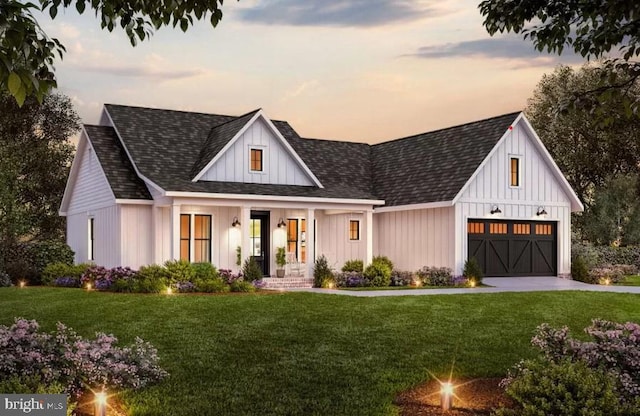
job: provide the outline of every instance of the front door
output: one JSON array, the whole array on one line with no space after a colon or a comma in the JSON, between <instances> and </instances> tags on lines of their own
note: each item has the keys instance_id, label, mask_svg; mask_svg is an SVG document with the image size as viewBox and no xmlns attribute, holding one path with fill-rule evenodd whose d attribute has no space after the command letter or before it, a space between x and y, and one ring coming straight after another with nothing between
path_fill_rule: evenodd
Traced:
<instances>
[{"instance_id":1,"label":"front door","mask_svg":"<svg viewBox=\"0 0 640 416\"><path fill-rule=\"evenodd\" d=\"M264 276L269 276L270 251L269 248L269 211L251 211L250 228L250 254L258 264L262 270Z\"/></svg>"}]
</instances>

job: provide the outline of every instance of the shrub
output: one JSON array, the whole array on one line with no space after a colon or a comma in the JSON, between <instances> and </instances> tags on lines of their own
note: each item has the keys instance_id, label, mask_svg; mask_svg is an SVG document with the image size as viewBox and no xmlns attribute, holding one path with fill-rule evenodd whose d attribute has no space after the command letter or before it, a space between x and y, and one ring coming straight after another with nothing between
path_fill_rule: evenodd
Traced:
<instances>
[{"instance_id":1,"label":"shrub","mask_svg":"<svg viewBox=\"0 0 640 416\"><path fill-rule=\"evenodd\" d=\"M393 263L391 261L388 257L384 256L376 256L372 258L372 263L381 263L387 266L391 272L392 270L393 272L394 267Z\"/></svg>"},{"instance_id":2,"label":"shrub","mask_svg":"<svg viewBox=\"0 0 640 416\"><path fill-rule=\"evenodd\" d=\"M5 260L4 269L14 281L26 279L32 284L41 284L41 275L46 266L52 263L58 263L73 264L74 253L67 244L56 240L43 240L41 241L33 241L14 244L7 248L4 254Z\"/></svg>"},{"instance_id":3,"label":"shrub","mask_svg":"<svg viewBox=\"0 0 640 416\"><path fill-rule=\"evenodd\" d=\"M250 292L254 292L256 288L255 287L252 283L252 282L241 280L235 280L230 286L230 287L231 292L244 292L248 293Z\"/></svg>"},{"instance_id":4,"label":"shrub","mask_svg":"<svg viewBox=\"0 0 640 416\"><path fill-rule=\"evenodd\" d=\"M423 284L427 286L453 286L454 284L452 273L452 269L445 267L431 267L425 266L416 273L418 277Z\"/></svg>"},{"instance_id":5,"label":"shrub","mask_svg":"<svg viewBox=\"0 0 640 416\"><path fill-rule=\"evenodd\" d=\"M507 394L513 398L519 406L514 409L501 409L494 413L498 416L543 416L547 415L580 416L595 415L612 416L625 414L616 394L613 379L609 374L589 367L582 361L574 362L567 359L556 362L549 362L542 359L521 362L516 374L507 385L506 390Z\"/></svg>"},{"instance_id":6,"label":"shrub","mask_svg":"<svg viewBox=\"0 0 640 416\"><path fill-rule=\"evenodd\" d=\"M216 267L210 263L206 262L202 262L200 263L193 263L192 266L195 274L194 279L199 280L211 280L218 279L220 276L218 271Z\"/></svg>"},{"instance_id":7,"label":"shrub","mask_svg":"<svg viewBox=\"0 0 640 416\"><path fill-rule=\"evenodd\" d=\"M228 269L220 269L219 272L222 279L226 284L230 285L237 280L242 278L242 274L241 273L235 274L232 270Z\"/></svg>"},{"instance_id":8,"label":"shrub","mask_svg":"<svg viewBox=\"0 0 640 416\"><path fill-rule=\"evenodd\" d=\"M53 263L46 266L42 273L42 284L49 285L54 285L58 278L66 277L75 278L79 281L83 274L91 265L86 263L82 263L77 265L71 265L59 262L57 263Z\"/></svg>"},{"instance_id":9,"label":"shrub","mask_svg":"<svg viewBox=\"0 0 640 416\"><path fill-rule=\"evenodd\" d=\"M374 261L369 265L367 266L364 272L364 277L367 282L367 286L382 287L390 285L391 281L391 269L385 261Z\"/></svg>"},{"instance_id":10,"label":"shrub","mask_svg":"<svg viewBox=\"0 0 640 416\"><path fill-rule=\"evenodd\" d=\"M624 272L625 266L620 267L618 266L607 265L593 268L589 271L588 276L588 283L603 284L606 282L611 283L615 283L623 281L625 276Z\"/></svg>"},{"instance_id":11,"label":"shrub","mask_svg":"<svg viewBox=\"0 0 640 416\"><path fill-rule=\"evenodd\" d=\"M122 388L137 389L164 378L168 374L159 367L157 352L153 346L137 337L133 345L124 348L116 346L118 338L97 332L95 340L84 339L61 323L57 323L57 330L51 334L40 332L38 322L17 318L11 327L0 326L0 380L6 380L14 377L33 378L40 384L51 385L58 383L63 386L64 393L72 395L76 400L86 388L96 388L100 386L117 389Z\"/></svg>"},{"instance_id":12,"label":"shrub","mask_svg":"<svg viewBox=\"0 0 640 416\"><path fill-rule=\"evenodd\" d=\"M121 293L130 293L135 292L135 279L120 279L115 281L109 286L109 291Z\"/></svg>"},{"instance_id":13,"label":"shrub","mask_svg":"<svg viewBox=\"0 0 640 416\"><path fill-rule=\"evenodd\" d=\"M335 283L336 287L363 287L367 285L367 282L363 276L362 272L344 272L335 274Z\"/></svg>"},{"instance_id":14,"label":"shrub","mask_svg":"<svg viewBox=\"0 0 640 416\"><path fill-rule=\"evenodd\" d=\"M328 279L333 277L333 273L331 269L328 264L328 262L325 256L321 254L321 256L317 258L314 264L314 287L322 287L323 282Z\"/></svg>"},{"instance_id":15,"label":"shrub","mask_svg":"<svg viewBox=\"0 0 640 416\"><path fill-rule=\"evenodd\" d=\"M191 263L185 260L170 260L165 262L165 266L167 270L167 277L171 283L182 282L190 282L194 279L195 275L195 271Z\"/></svg>"},{"instance_id":16,"label":"shrub","mask_svg":"<svg viewBox=\"0 0 640 416\"><path fill-rule=\"evenodd\" d=\"M363 261L361 260L347 260L340 271L345 272L353 272L362 273L364 269Z\"/></svg>"},{"instance_id":17,"label":"shrub","mask_svg":"<svg viewBox=\"0 0 640 416\"><path fill-rule=\"evenodd\" d=\"M414 273L406 271L401 271L393 270L391 274L391 281L390 286L409 286L415 283L415 278Z\"/></svg>"},{"instance_id":18,"label":"shrub","mask_svg":"<svg viewBox=\"0 0 640 416\"><path fill-rule=\"evenodd\" d=\"M578 281L588 283L592 283L590 280L588 264L584 257L580 255L575 255L572 261L571 268L571 275L572 279Z\"/></svg>"},{"instance_id":19,"label":"shrub","mask_svg":"<svg viewBox=\"0 0 640 416\"><path fill-rule=\"evenodd\" d=\"M259 279L261 280L256 280L252 282L252 286L253 285L255 289L262 289L266 288L267 284L265 280L264 282L264 279Z\"/></svg>"},{"instance_id":20,"label":"shrub","mask_svg":"<svg viewBox=\"0 0 640 416\"><path fill-rule=\"evenodd\" d=\"M137 278L143 280L157 280L166 283L169 277L169 273L167 269L161 265L157 265L153 264L153 265L142 266L138 271Z\"/></svg>"},{"instance_id":21,"label":"shrub","mask_svg":"<svg viewBox=\"0 0 640 416\"><path fill-rule=\"evenodd\" d=\"M176 291L180 293L189 293L194 292L196 291L196 287L194 283L189 281L179 281L174 284L174 286Z\"/></svg>"},{"instance_id":22,"label":"shrub","mask_svg":"<svg viewBox=\"0 0 640 416\"><path fill-rule=\"evenodd\" d=\"M205 280L201 279L197 279L194 281L195 287L195 291L199 292L210 293L220 293L229 292L230 288L220 277L212 279Z\"/></svg>"},{"instance_id":23,"label":"shrub","mask_svg":"<svg viewBox=\"0 0 640 416\"><path fill-rule=\"evenodd\" d=\"M82 274L81 283L83 286L90 282L96 289L103 290L109 290L115 281L123 279L132 279L136 277L136 272L128 267L117 267L110 269L100 266L91 266Z\"/></svg>"},{"instance_id":24,"label":"shrub","mask_svg":"<svg viewBox=\"0 0 640 416\"><path fill-rule=\"evenodd\" d=\"M54 286L63 287L68 287L77 288L81 287L81 285L80 278L71 276L68 276L64 277L57 277L53 283Z\"/></svg>"},{"instance_id":25,"label":"shrub","mask_svg":"<svg viewBox=\"0 0 640 416\"><path fill-rule=\"evenodd\" d=\"M252 257L248 257L244 262L242 271L243 279L248 282L259 280L263 278L263 272L256 260Z\"/></svg>"},{"instance_id":26,"label":"shrub","mask_svg":"<svg viewBox=\"0 0 640 416\"><path fill-rule=\"evenodd\" d=\"M463 272L463 276L470 280L474 280L478 284L482 283L482 281L484 274L476 258L472 257L465 261Z\"/></svg>"},{"instance_id":27,"label":"shrub","mask_svg":"<svg viewBox=\"0 0 640 416\"><path fill-rule=\"evenodd\" d=\"M132 292L137 293L160 293L166 290L167 286L166 280L160 279L136 278L132 280Z\"/></svg>"},{"instance_id":28,"label":"shrub","mask_svg":"<svg viewBox=\"0 0 640 416\"><path fill-rule=\"evenodd\" d=\"M12 286L12 283L10 278L8 274L4 271L0 270L0 287L8 287Z\"/></svg>"}]
</instances>

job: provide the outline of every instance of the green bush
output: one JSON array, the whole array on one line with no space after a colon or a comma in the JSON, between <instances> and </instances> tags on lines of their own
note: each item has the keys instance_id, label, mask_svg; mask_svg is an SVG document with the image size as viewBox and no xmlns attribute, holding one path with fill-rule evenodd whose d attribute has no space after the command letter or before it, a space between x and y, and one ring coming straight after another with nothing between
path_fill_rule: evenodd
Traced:
<instances>
[{"instance_id":1,"label":"green bush","mask_svg":"<svg viewBox=\"0 0 640 416\"><path fill-rule=\"evenodd\" d=\"M456 286L452 274L452 269L445 267L433 267L425 266L416 272L417 277L419 278L423 285L430 286Z\"/></svg>"},{"instance_id":2,"label":"green bush","mask_svg":"<svg viewBox=\"0 0 640 416\"><path fill-rule=\"evenodd\" d=\"M131 293L135 292L135 278L129 279L118 279L113 282L109 287L109 291L123 293Z\"/></svg>"},{"instance_id":3,"label":"green bush","mask_svg":"<svg viewBox=\"0 0 640 416\"><path fill-rule=\"evenodd\" d=\"M500 409L495 412L495 416L542 416L551 415L574 416L618 416L634 414L622 407L615 391L615 381L610 375L603 371L590 368L581 361L574 362L567 360L556 363L541 359L522 362L519 366L519 373L507 383L506 393L519 405L514 409Z\"/></svg>"},{"instance_id":4,"label":"green bush","mask_svg":"<svg viewBox=\"0 0 640 416\"><path fill-rule=\"evenodd\" d=\"M54 241L45 240L41 241L33 241L14 244L9 247L4 247L3 253L4 259L4 268L14 282L27 279L31 284L41 284L41 274L47 265L53 263L58 263L73 264L74 253L66 244L59 241Z\"/></svg>"},{"instance_id":5,"label":"green bush","mask_svg":"<svg viewBox=\"0 0 640 416\"><path fill-rule=\"evenodd\" d=\"M366 281L368 286L381 287L390 286L391 280L391 275L392 269L389 267L387 262L378 260L379 261L374 260L370 265L365 268L363 275Z\"/></svg>"},{"instance_id":6,"label":"green bush","mask_svg":"<svg viewBox=\"0 0 640 416\"><path fill-rule=\"evenodd\" d=\"M165 262L165 266L167 270L167 274L168 278L171 283L182 282L192 282L195 277L195 271L191 263L185 260L170 260Z\"/></svg>"},{"instance_id":7,"label":"green bush","mask_svg":"<svg viewBox=\"0 0 640 416\"><path fill-rule=\"evenodd\" d=\"M314 287L323 287L323 282L329 279L333 278L333 273L331 269L325 256L321 254L321 256L317 258L314 264L314 270L313 274L314 280Z\"/></svg>"},{"instance_id":8,"label":"green bush","mask_svg":"<svg viewBox=\"0 0 640 416\"><path fill-rule=\"evenodd\" d=\"M151 265L143 266L138 270L137 277L138 279L149 280L160 280L164 282L169 279L169 274L168 270L164 267L160 265L153 264Z\"/></svg>"},{"instance_id":9,"label":"green bush","mask_svg":"<svg viewBox=\"0 0 640 416\"><path fill-rule=\"evenodd\" d=\"M584 257L580 255L576 255L572 260L571 267L571 273L572 279L578 281L588 283L594 283L590 281L589 268L588 264Z\"/></svg>"},{"instance_id":10,"label":"green bush","mask_svg":"<svg viewBox=\"0 0 640 416\"><path fill-rule=\"evenodd\" d=\"M363 261L361 260L348 260L343 266L341 270L343 272L353 272L362 273L364 269Z\"/></svg>"},{"instance_id":11,"label":"green bush","mask_svg":"<svg viewBox=\"0 0 640 416\"><path fill-rule=\"evenodd\" d=\"M2 270L0 270L0 287L8 287L12 286L12 282L8 274Z\"/></svg>"},{"instance_id":12,"label":"green bush","mask_svg":"<svg viewBox=\"0 0 640 416\"><path fill-rule=\"evenodd\" d=\"M41 283L45 285L53 285L58 278L65 277L71 277L80 279L83 274L91 265L87 263L83 263L76 265L71 265L59 262L57 263L52 263L45 267L42 273Z\"/></svg>"},{"instance_id":13,"label":"green bush","mask_svg":"<svg viewBox=\"0 0 640 416\"><path fill-rule=\"evenodd\" d=\"M159 293L164 292L167 288L167 284L165 279L142 279L138 277L133 279L133 283L132 292L137 293Z\"/></svg>"},{"instance_id":14,"label":"green bush","mask_svg":"<svg viewBox=\"0 0 640 416\"><path fill-rule=\"evenodd\" d=\"M220 278L216 278L212 279L197 279L194 281L195 287L196 292L211 293L221 293L228 292L231 288Z\"/></svg>"},{"instance_id":15,"label":"green bush","mask_svg":"<svg viewBox=\"0 0 640 416\"><path fill-rule=\"evenodd\" d=\"M210 263L206 262L202 262L200 263L193 263L192 267L195 273L194 279L199 280L207 280L218 279L220 276L218 271L216 267Z\"/></svg>"},{"instance_id":16,"label":"green bush","mask_svg":"<svg viewBox=\"0 0 640 416\"><path fill-rule=\"evenodd\" d=\"M262 279L263 277L263 272L256 260L252 257L248 257L244 262L242 270L243 277L244 281L249 282Z\"/></svg>"},{"instance_id":17,"label":"green bush","mask_svg":"<svg viewBox=\"0 0 640 416\"><path fill-rule=\"evenodd\" d=\"M235 280L230 286L231 293L232 292L243 292L247 293L256 291L255 290L255 288L252 283L247 281L241 280Z\"/></svg>"},{"instance_id":18,"label":"green bush","mask_svg":"<svg viewBox=\"0 0 640 416\"><path fill-rule=\"evenodd\" d=\"M394 266L392 262L388 257L384 256L376 256L372 258L372 263L380 263L385 265L389 268L390 272L394 270Z\"/></svg>"},{"instance_id":19,"label":"green bush","mask_svg":"<svg viewBox=\"0 0 640 416\"><path fill-rule=\"evenodd\" d=\"M484 274L476 258L472 257L467 259L464 265L463 276L470 280L474 280L477 284L481 284Z\"/></svg>"}]
</instances>

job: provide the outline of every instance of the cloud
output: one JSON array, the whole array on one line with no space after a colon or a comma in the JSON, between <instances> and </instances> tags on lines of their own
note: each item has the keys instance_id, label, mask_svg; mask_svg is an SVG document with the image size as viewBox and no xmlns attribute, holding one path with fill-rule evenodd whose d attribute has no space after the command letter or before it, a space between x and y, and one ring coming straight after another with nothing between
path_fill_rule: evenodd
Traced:
<instances>
[{"instance_id":1,"label":"cloud","mask_svg":"<svg viewBox=\"0 0 640 416\"><path fill-rule=\"evenodd\" d=\"M156 80L175 80L186 79L202 75L208 72L200 68L171 68L167 61L163 58L155 54L150 54L145 58L143 63L139 65L105 64L99 63L99 60L89 64L85 63L78 64L77 68L88 71L115 76L133 78L150 78ZM104 62L106 59L100 59Z\"/></svg>"},{"instance_id":2,"label":"cloud","mask_svg":"<svg viewBox=\"0 0 640 416\"><path fill-rule=\"evenodd\" d=\"M583 58L566 49L561 56L537 51L534 47L532 42L515 36L502 37L490 38L435 45L426 46L419 48L417 52L409 55L424 58L434 59L462 57L494 59L525 60L532 66L536 66L554 64L559 62L570 63L575 63L582 62Z\"/></svg>"},{"instance_id":3,"label":"cloud","mask_svg":"<svg viewBox=\"0 0 640 416\"><path fill-rule=\"evenodd\" d=\"M441 6L437 0L307 0L264 0L254 6L241 12L241 18L246 21L265 24L280 25L307 26L369 27L417 20L429 17L439 16L452 12Z\"/></svg>"}]
</instances>

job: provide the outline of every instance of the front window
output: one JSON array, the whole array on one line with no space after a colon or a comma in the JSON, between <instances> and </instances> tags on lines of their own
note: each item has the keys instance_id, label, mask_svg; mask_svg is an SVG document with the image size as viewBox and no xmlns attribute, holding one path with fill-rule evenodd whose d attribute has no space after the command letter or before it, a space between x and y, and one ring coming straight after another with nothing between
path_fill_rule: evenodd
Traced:
<instances>
[{"instance_id":1,"label":"front window","mask_svg":"<svg viewBox=\"0 0 640 416\"><path fill-rule=\"evenodd\" d=\"M519 187L520 185L520 158L516 157L511 157L510 160L510 186L513 187Z\"/></svg>"},{"instance_id":2,"label":"front window","mask_svg":"<svg viewBox=\"0 0 640 416\"><path fill-rule=\"evenodd\" d=\"M190 251L191 229L191 214L181 214L180 217L180 259L183 260L190 261Z\"/></svg>"},{"instance_id":3,"label":"front window","mask_svg":"<svg viewBox=\"0 0 640 416\"><path fill-rule=\"evenodd\" d=\"M251 149L250 150L250 170L256 172L262 172L263 170L263 150L259 149L255 149L253 148Z\"/></svg>"},{"instance_id":4,"label":"front window","mask_svg":"<svg viewBox=\"0 0 640 416\"><path fill-rule=\"evenodd\" d=\"M349 240L351 241L355 241L360 240L360 221L356 220L350 220L349 227Z\"/></svg>"},{"instance_id":5,"label":"front window","mask_svg":"<svg viewBox=\"0 0 640 416\"><path fill-rule=\"evenodd\" d=\"M95 251L94 253L95 245L95 222L93 217L88 218L88 254L87 258L91 261L95 260Z\"/></svg>"},{"instance_id":6,"label":"front window","mask_svg":"<svg viewBox=\"0 0 640 416\"><path fill-rule=\"evenodd\" d=\"M211 233L211 215L185 214L181 214L180 219L180 259L195 262L211 262L211 244L212 240Z\"/></svg>"}]
</instances>

